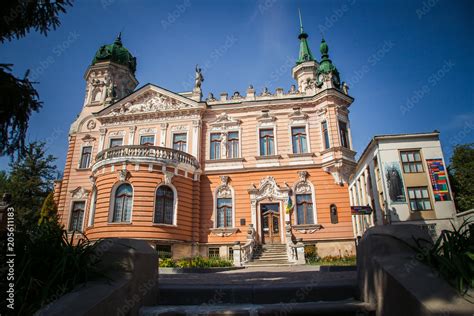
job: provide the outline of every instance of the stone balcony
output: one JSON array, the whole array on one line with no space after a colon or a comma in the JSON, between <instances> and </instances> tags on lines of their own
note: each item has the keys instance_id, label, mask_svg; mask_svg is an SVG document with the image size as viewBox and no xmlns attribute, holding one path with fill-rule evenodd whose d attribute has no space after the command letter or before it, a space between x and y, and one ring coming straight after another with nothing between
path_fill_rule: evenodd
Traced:
<instances>
[{"instance_id":1,"label":"stone balcony","mask_svg":"<svg viewBox=\"0 0 474 316\"><path fill-rule=\"evenodd\" d=\"M193 156L185 152L165 147L144 145L127 145L123 146L118 146L106 149L97 154L92 170L94 171L103 166L111 164L127 163L138 164L157 164L178 167L193 172L199 169L200 167L198 160Z\"/></svg>"}]
</instances>

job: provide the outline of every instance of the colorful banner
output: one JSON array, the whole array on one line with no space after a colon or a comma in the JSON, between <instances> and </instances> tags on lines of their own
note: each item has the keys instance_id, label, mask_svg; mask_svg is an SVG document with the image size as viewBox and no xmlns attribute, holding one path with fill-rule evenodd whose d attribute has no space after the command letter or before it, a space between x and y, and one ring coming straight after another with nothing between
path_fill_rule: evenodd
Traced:
<instances>
[{"instance_id":1,"label":"colorful banner","mask_svg":"<svg viewBox=\"0 0 474 316\"><path fill-rule=\"evenodd\" d=\"M442 159L426 159L427 164L431 183L435 200L436 201L447 201L451 200L447 180L447 175Z\"/></svg>"}]
</instances>

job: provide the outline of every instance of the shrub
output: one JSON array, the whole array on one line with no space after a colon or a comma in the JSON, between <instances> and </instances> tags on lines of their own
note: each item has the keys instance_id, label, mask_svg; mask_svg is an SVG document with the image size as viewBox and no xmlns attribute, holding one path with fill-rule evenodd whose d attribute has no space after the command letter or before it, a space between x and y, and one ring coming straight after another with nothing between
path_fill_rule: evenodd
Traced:
<instances>
[{"instance_id":1,"label":"shrub","mask_svg":"<svg viewBox=\"0 0 474 316\"><path fill-rule=\"evenodd\" d=\"M468 219L457 229L452 224L453 230L443 230L439 237L432 247L422 247L421 242L427 243L424 239L418 239L416 240L418 254L417 258L428 265L437 270L442 277L462 294L466 294L469 290L474 288L474 237L472 233L474 223Z\"/></svg>"},{"instance_id":2,"label":"shrub","mask_svg":"<svg viewBox=\"0 0 474 316\"><path fill-rule=\"evenodd\" d=\"M199 268L222 267L228 267L233 266L232 261L220 258L207 258L198 256L196 257L186 258L174 260L172 259L159 259L159 267L167 267L188 268Z\"/></svg>"}]
</instances>

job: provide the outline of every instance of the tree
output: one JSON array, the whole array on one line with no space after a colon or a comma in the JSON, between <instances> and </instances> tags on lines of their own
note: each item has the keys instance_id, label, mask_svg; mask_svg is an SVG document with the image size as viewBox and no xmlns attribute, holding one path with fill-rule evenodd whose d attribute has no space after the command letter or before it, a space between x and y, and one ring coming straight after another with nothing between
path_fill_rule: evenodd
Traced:
<instances>
[{"instance_id":1,"label":"tree","mask_svg":"<svg viewBox=\"0 0 474 316\"><path fill-rule=\"evenodd\" d=\"M40 218L38 224L41 224L40 225L45 222L52 221L56 221L57 219L57 207L54 201L54 192L50 192L44 201L40 212Z\"/></svg>"},{"instance_id":2,"label":"tree","mask_svg":"<svg viewBox=\"0 0 474 316\"><path fill-rule=\"evenodd\" d=\"M452 189L454 193L454 197L458 211L466 211L474 208L474 143L469 144L459 145L455 146L453 154L450 160L450 164L448 170L451 182Z\"/></svg>"},{"instance_id":3,"label":"tree","mask_svg":"<svg viewBox=\"0 0 474 316\"><path fill-rule=\"evenodd\" d=\"M54 163L56 159L51 155L46 155L44 147L46 143L40 142L33 142L28 145L25 150L25 155L16 161L10 164L11 168L9 179L8 189L12 196L12 201L15 206L19 219L26 223L38 223L40 216L40 210L45 199L53 189L53 181L57 173Z\"/></svg>"},{"instance_id":4,"label":"tree","mask_svg":"<svg viewBox=\"0 0 474 316\"><path fill-rule=\"evenodd\" d=\"M39 95L33 86L33 82L28 80L28 70L22 80L16 77L12 73L12 64L0 64L0 156L9 155L13 157L15 153L20 157L25 154L25 139L28 126L28 122L32 112L38 112L42 105L39 99ZM32 28L46 36L51 29L55 29L60 25L59 14L66 12L66 7L72 5L72 0L44 0L40 1L32 0L13 0L11 1L2 1L2 16L0 19L0 42L10 41L15 38L18 39L24 37Z\"/></svg>"}]
</instances>

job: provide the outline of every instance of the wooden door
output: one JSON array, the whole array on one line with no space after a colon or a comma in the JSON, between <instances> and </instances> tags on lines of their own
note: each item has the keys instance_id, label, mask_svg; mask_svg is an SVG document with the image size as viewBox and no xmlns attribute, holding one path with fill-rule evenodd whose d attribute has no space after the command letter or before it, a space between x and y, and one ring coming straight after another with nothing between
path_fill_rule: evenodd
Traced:
<instances>
[{"instance_id":1,"label":"wooden door","mask_svg":"<svg viewBox=\"0 0 474 316\"><path fill-rule=\"evenodd\" d=\"M271 244L281 244L280 229L280 219L279 204L272 203L274 204L261 204L262 232L262 243Z\"/></svg>"}]
</instances>

